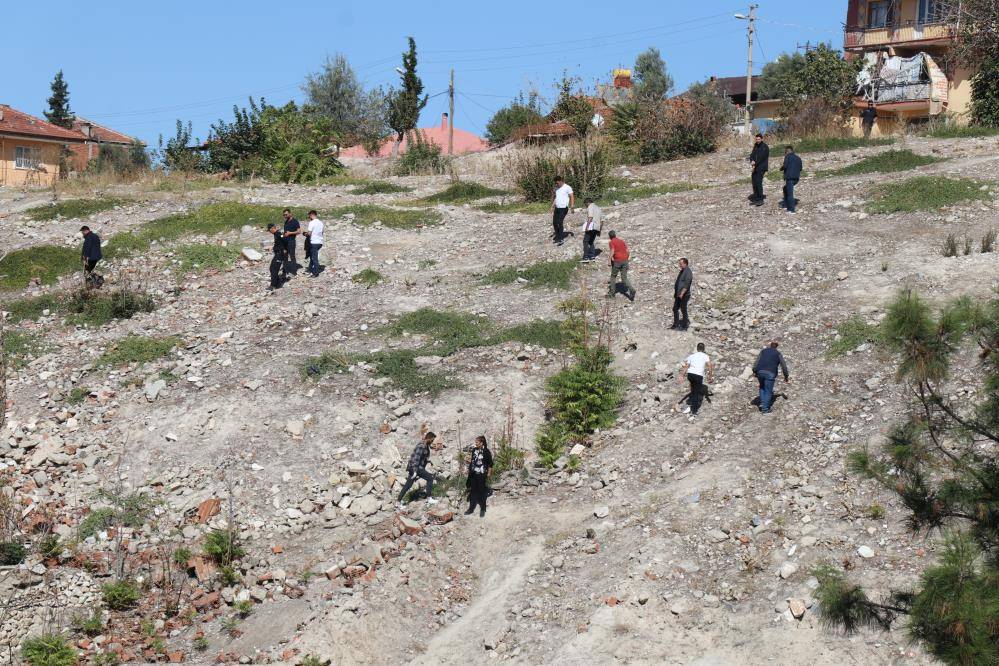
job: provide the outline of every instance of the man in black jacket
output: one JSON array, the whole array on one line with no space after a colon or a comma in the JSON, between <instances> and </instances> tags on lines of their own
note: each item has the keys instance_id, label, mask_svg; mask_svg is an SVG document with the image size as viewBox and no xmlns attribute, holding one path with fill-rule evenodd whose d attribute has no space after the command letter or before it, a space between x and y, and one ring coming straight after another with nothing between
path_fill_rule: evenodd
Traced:
<instances>
[{"instance_id":1,"label":"man in black jacket","mask_svg":"<svg viewBox=\"0 0 999 666\"><path fill-rule=\"evenodd\" d=\"M270 290L272 291L281 287L283 282L281 273L286 264L287 254L287 249L286 240L282 231L274 223L270 223L266 229L273 237L273 254L269 269L271 281Z\"/></svg>"},{"instance_id":2,"label":"man in black jacket","mask_svg":"<svg viewBox=\"0 0 999 666\"><path fill-rule=\"evenodd\" d=\"M97 264L102 258L101 240L97 234L91 231L90 226L82 226L80 230L83 236L83 243L81 255L81 259L83 264L85 281L88 286L99 286L100 278L94 271Z\"/></svg>"},{"instance_id":3,"label":"man in black jacket","mask_svg":"<svg viewBox=\"0 0 999 666\"><path fill-rule=\"evenodd\" d=\"M769 413L774 399L774 384L776 380L778 369L782 371L785 383L789 382L789 375L786 363L782 355L778 350L778 343L775 339L761 351L756 362L753 367L753 372L759 383L759 408L762 413Z\"/></svg>"},{"instance_id":4,"label":"man in black jacket","mask_svg":"<svg viewBox=\"0 0 999 666\"><path fill-rule=\"evenodd\" d=\"M284 235L286 246L286 253L288 265L284 272L290 272L296 274L301 265L297 263L296 256L296 237L302 234L301 226L299 222L292 214L290 209L283 209L284 227Z\"/></svg>"},{"instance_id":5,"label":"man in black jacket","mask_svg":"<svg viewBox=\"0 0 999 666\"><path fill-rule=\"evenodd\" d=\"M757 134L755 138L755 144L753 149L749 158L752 166L752 181L753 193L749 200L753 205L762 206L765 198L764 191L764 177L769 168L769 147L765 142L762 134Z\"/></svg>"},{"instance_id":6,"label":"man in black jacket","mask_svg":"<svg viewBox=\"0 0 999 666\"><path fill-rule=\"evenodd\" d=\"M679 259L679 265L680 271L675 282L674 289L673 322L671 329L685 331L689 326L689 321L687 307L690 297L690 292L692 285L692 272L689 266L689 260L684 257Z\"/></svg>"},{"instance_id":7,"label":"man in black jacket","mask_svg":"<svg viewBox=\"0 0 999 666\"><path fill-rule=\"evenodd\" d=\"M860 114L865 139L870 139L871 134L877 118L877 112L873 101L869 101L867 106Z\"/></svg>"},{"instance_id":8,"label":"man in black jacket","mask_svg":"<svg viewBox=\"0 0 999 666\"><path fill-rule=\"evenodd\" d=\"M784 161L781 169L785 183L784 188L784 199L781 206L787 209L787 213L795 214L798 200L794 198L794 188L800 178L803 166L800 157L794 153L793 146L788 145L785 149Z\"/></svg>"}]
</instances>

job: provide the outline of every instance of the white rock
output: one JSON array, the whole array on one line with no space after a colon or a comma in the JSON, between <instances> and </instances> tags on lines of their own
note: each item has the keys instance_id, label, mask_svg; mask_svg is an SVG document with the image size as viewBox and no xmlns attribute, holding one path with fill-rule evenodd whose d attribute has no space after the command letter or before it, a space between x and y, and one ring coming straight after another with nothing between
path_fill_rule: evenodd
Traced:
<instances>
[{"instance_id":1,"label":"white rock","mask_svg":"<svg viewBox=\"0 0 999 666\"><path fill-rule=\"evenodd\" d=\"M872 558L875 554L873 550L869 547L865 545L861 545L857 550L858 555L866 559Z\"/></svg>"},{"instance_id":2,"label":"white rock","mask_svg":"<svg viewBox=\"0 0 999 666\"><path fill-rule=\"evenodd\" d=\"M241 255L247 260L256 262L261 260L263 256L260 252L254 249L246 247L241 250Z\"/></svg>"}]
</instances>

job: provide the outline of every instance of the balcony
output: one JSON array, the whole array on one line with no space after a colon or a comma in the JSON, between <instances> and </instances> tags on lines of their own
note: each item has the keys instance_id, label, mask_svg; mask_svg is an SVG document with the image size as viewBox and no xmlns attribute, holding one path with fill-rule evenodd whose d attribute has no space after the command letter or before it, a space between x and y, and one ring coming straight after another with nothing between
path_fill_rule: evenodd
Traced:
<instances>
[{"instance_id":1,"label":"balcony","mask_svg":"<svg viewBox=\"0 0 999 666\"><path fill-rule=\"evenodd\" d=\"M914 44L943 44L952 41L951 24L947 22L927 23L921 23L913 21L897 21L892 24L879 27L857 26L847 26L845 30L844 45L844 50L863 50L873 48Z\"/></svg>"}]
</instances>

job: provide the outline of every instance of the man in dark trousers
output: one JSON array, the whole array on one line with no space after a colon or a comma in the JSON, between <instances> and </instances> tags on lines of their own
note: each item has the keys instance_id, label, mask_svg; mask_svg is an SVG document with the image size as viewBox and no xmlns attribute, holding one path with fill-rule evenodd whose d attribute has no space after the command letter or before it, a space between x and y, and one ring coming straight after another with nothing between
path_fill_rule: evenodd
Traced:
<instances>
[{"instance_id":1,"label":"man in dark trousers","mask_svg":"<svg viewBox=\"0 0 999 666\"><path fill-rule=\"evenodd\" d=\"M778 350L778 343L775 339L761 351L756 362L753 367L753 372L759 382L759 410L763 413L769 413L774 400L774 384L776 380L778 369L783 373L785 383L789 382L789 375L786 363L782 355Z\"/></svg>"},{"instance_id":2,"label":"man in dark trousers","mask_svg":"<svg viewBox=\"0 0 999 666\"><path fill-rule=\"evenodd\" d=\"M437 500L432 497L434 475L427 471L426 467L429 462L431 445L436 438L435 432L427 432L411 453L407 468L408 477L398 497L398 501L402 503L407 493L418 478L426 480L426 494L428 504L436 504Z\"/></svg>"},{"instance_id":3,"label":"man in dark trousers","mask_svg":"<svg viewBox=\"0 0 999 666\"><path fill-rule=\"evenodd\" d=\"M299 266L296 260L296 237L302 233L301 226L298 220L292 214L290 210L286 208L283 212L284 221L283 234L285 238L288 264L287 272L297 273Z\"/></svg>"},{"instance_id":4,"label":"man in dark trousers","mask_svg":"<svg viewBox=\"0 0 999 666\"><path fill-rule=\"evenodd\" d=\"M607 297L612 298L616 297L618 274L625 289L626 296L630 301L634 302L636 291L631 284L628 278L628 273L630 253L626 243L622 239L618 238L615 231L611 230L609 234L609 247L611 272L608 287Z\"/></svg>"},{"instance_id":5,"label":"man in dark trousers","mask_svg":"<svg viewBox=\"0 0 999 666\"><path fill-rule=\"evenodd\" d=\"M83 236L83 244L81 254L81 258L83 266L85 282L87 286L99 286L101 279L94 271L98 263L102 258L101 241L98 235L85 225L80 230Z\"/></svg>"},{"instance_id":6,"label":"man in dark trousers","mask_svg":"<svg viewBox=\"0 0 999 666\"><path fill-rule=\"evenodd\" d=\"M469 515L473 513L476 506L480 506L480 517L485 516L488 493L487 481L491 477L493 466L493 459L492 454L488 447L485 436L481 435L475 438L475 443L470 456L466 485L468 492L469 506L464 515Z\"/></svg>"},{"instance_id":7,"label":"man in dark trousers","mask_svg":"<svg viewBox=\"0 0 999 666\"><path fill-rule=\"evenodd\" d=\"M865 139L870 139L873 128L877 118L877 111L874 105L873 101L869 101L867 106L860 114Z\"/></svg>"},{"instance_id":8,"label":"man in dark trousers","mask_svg":"<svg viewBox=\"0 0 999 666\"><path fill-rule=\"evenodd\" d=\"M688 259L684 257L679 259L679 266L680 272L676 279L674 287L673 322L671 329L685 331L689 328L688 306L693 279Z\"/></svg>"},{"instance_id":9,"label":"man in dark trousers","mask_svg":"<svg viewBox=\"0 0 999 666\"><path fill-rule=\"evenodd\" d=\"M800 178L802 171L802 162L799 156L795 154L793 146L789 145L785 147L785 154L783 163L781 169L785 183L784 188L784 199L780 205L786 209L789 214L795 214L798 201L794 196L794 189Z\"/></svg>"},{"instance_id":10,"label":"man in dark trousers","mask_svg":"<svg viewBox=\"0 0 999 666\"><path fill-rule=\"evenodd\" d=\"M705 389L705 379L711 384L713 376L713 365L705 351L705 343L698 343L694 354L688 356L682 367L679 379L682 384L685 378L689 381L690 389L689 406L684 411L689 413L692 418L697 415L703 400Z\"/></svg>"},{"instance_id":11,"label":"man in dark trousers","mask_svg":"<svg viewBox=\"0 0 999 666\"><path fill-rule=\"evenodd\" d=\"M271 281L270 290L272 291L282 286L282 272L286 264L287 257L286 242L283 232L273 223L269 223L267 230L273 237L273 254L270 266L270 275Z\"/></svg>"},{"instance_id":12,"label":"man in dark trousers","mask_svg":"<svg viewBox=\"0 0 999 666\"><path fill-rule=\"evenodd\" d=\"M749 200L753 205L762 206L765 200L764 189L764 177L769 168L769 147L765 142L762 134L758 133L755 138L755 144L753 149L749 158L752 166L752 181L753 193Z\"/></svg>"},{"instance_id":13,"label":"man in dark trousers","mask_svg":"<svg viewBox=\"0 0 999 666\"><path fill-rule=\"evenodd\" d=\"M551 209L553 217L553 240L558 245L562 245L565 240L564 222L567 215L573 210L575 202L573 189L567 184L562 176L556 176L553 200Z\"/></svg>"}]
</instances>

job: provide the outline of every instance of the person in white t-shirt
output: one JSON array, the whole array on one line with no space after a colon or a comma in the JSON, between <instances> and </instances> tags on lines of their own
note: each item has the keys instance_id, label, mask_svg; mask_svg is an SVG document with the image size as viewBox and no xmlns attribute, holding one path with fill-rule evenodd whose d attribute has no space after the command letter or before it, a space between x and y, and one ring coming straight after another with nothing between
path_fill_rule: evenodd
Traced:
<instances>
[{"instance_id":1,"label":"person in white t-shirt","mask_svg":"<svg viewBox=\"0 0 999 666\"><path fill-rule=\"evenodd\" d=\"M320 272L320 265L319 254L322 248L324 241L323 237L324 229L324 225L323 221L319 219L317 211L311 210L308 214L309 221L306 232L310 244L309 249L309 264L308 269L313 277L317 277Z\"/></svg>"},{"instance_id":2,"label":"person in white t-shirt","mask_svg":"<svg viewBox=\"0 0 999 666\"><path fill-rule=\"evenodd\" d=\"M575 199L573 189L567 184L562 176L556 176L555 183L555 188L552 206L553 220L553 240L556 245L563 245L565 238L564 223L566 215L574 210L575 204Z\"/></svg>"},{"instance_id":3,"label":"person in white t-shirt","mask_svg":"<svg viewBox=\"0 0 999 666\"><path fill-rule=\"evenodd\" d=\"M592 198L585 198L584 203L587 207L587 217L582 226L583 242L583 256L580 262L585 263L594 261L596 257L595 240L600 234L602 227L603 210L596 204Z\"/></svg>"},{"instance_id":4,"label":"person in white t-shirt","mask_svg":"<svg viewBox=\"0 0 999 666\"><path fill-rule=\"evenodd\" d=\"M683 412L689 412L691 418L696 417L701 405L705 390L705 378L711 384L713 377L713 365L709 357L705 352L705 343L697 343L696 352L687 357L681 369L680 382L682 383L685 378L689 381L690 388L689 405Z\"/></svg>"}]
</instances>

